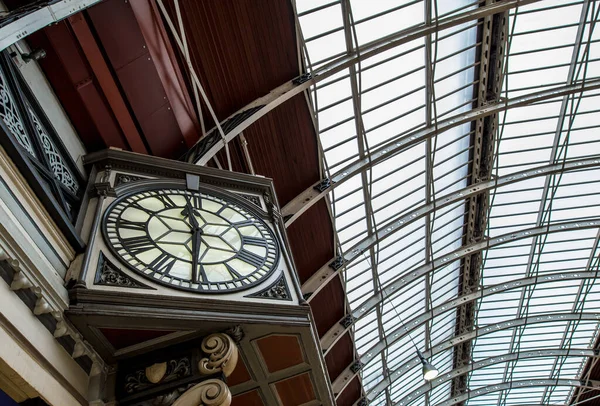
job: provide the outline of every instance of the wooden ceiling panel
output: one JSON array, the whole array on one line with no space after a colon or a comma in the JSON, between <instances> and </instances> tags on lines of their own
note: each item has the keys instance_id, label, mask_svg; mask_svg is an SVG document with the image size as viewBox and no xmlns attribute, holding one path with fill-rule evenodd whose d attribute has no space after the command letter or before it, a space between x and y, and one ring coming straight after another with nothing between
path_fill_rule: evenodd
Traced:
<instances>
[{"instance_id":1,"label":"wooden ceiling panel","mask_svg":"<svg viewBox=\"0 0 600 406\"><path fill-rule=\"evenodd\" d=\"M345 334L332 348L325 358L331 383L343 372L345 368L352 364L354 360L353 354L350 348L353 348L351 338L349 334Z\"/></svg>"},{"instance_id":2,"label":"wooden ceiling panel","mask_svg":"<svg viewBox=\"0 0 600 406\"><path fill-rule=\"evenodd\" d=\"M270 177L274 180L279 201L282 207L304 190L320 179L316 137L315 132L306 101L302 94L294 97L269 113L243 133L248 141L248 147L256 173Z\"/></svg>"},{"instance_id":3,"label":"wooden ceiling panel","mask_svg":"<svg viewBox=\"0 0 600 406\"><path fill-rule=\"evenodd\" d=\"M221 120L274 88L298 75L298 65L293 13L289 2L277 0L241 0L197 1L187 0L179 2L193 64L196 68L217 116ZM165 2L174 17L173 0Z\"/></svg>"},{"instance_id":4,"label":"wooden ceiling panel","mask_svg":"<svg viewBox=\"0 0 600 406\"><path fill-rule=\"evenodd\" d=\"M315 320L319 337L321 337L336 323L344 317L345 295L338 278L335 278L323 287L324 288L312 298L310 303Z\"/></svg>"},{"instance_id":5,"label":"wooden ceiling panel","mask_svg":"<svg viewBox=\"0 0 600 406\"><path fill-rule=\"evenodd\" d=\"M282 406L298 406L316 399L314 389L311 378L310 373L306 373L278 382L274 385L281 401Z\"/></svg>"},{"instance_id":6,"label":"wooden ceiling panel","mask_svg":"<svg viewBox=\"0 0 600 406\"><path fill-rule=\"evenodd\" d=\"M232 400L231 406L263 406L262 399L257 389L253 391L242 394L234 396Z\"/></svg>"},{"instance_id":7,"label":"wooden ceiling panel","mask_svg":"<svg viewBox=\"0 0 600 406\"><path fill-rule=\"evenodd\" d=\"M286 369L304 362L304 357L298 337L286 335L273 335L259 339L256 342L261 354L268 372L272 373Z\"/></svg>"},{"instance_id":8,"label":"wooden ceiling panel","mask_svg":"<svg viewBox=\"0 0 600 406\"><path fill-rule=\"evenodd\" d=\"M287 230L288 238L293 255L297 270L301 283L305 282L322 266L329 263L333 259L334 247L333 232L327 207L325 201L321 200L310 208L292 224Z\"/></svg>"},{"instance_id":9,"label":"wooden ceiling panel","mask_svg":"<svg viewBox=\"0 0 600 406\"><path fill-rule=\"evenodd\" d=\"M361 397L361 389L362 389L360 381L358 376L351 381L345 389L341 392L336 400L337 406L346 406L353 405L355 401Z\"/></svg>"},{"instance_id":10,"label":"wooden ceiling panel","mask_svg":"<svg viewBox=\"0 0 600 406\"><path fill-rule=\"evenodd\" d=\"M99 330L113 347L118 350L153 339L167 335L175 331L151 330L135 330L125 329L101 328Z\"/></svg>"},{"instance_id":11,"label":"wooden ceiling panel","mask_svg":"<svg viewBox=\"0 0 600 406\"><path fill-rule=\"evenodd\" d=\"M252 379L245 364L243 357L239 356L236 367L231 375L227 379L228 386L231 387L251 380Z\"/></svg>"}]
</instances>

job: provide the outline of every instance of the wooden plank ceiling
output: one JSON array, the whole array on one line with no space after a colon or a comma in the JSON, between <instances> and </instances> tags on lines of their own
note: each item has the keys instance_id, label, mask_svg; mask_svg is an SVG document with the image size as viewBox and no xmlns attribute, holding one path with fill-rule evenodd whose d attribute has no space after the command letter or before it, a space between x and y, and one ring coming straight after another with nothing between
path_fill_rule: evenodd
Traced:
<instances>
[{"instance_id":1,"label":"wooden plank ceiling","mask_svg":"<svg viewBox=\"0 0 600 406\"><path fill-rule=\"evenodd\" d=\"M136 0L132 2L120 0L107 0L82 13L30 36L28 40L32 48L44 48L48 56L40 63L86 147L91 152L110 146L171 158L178 158L201 135L195 117L188 76L181 56L157 14L157 7L153 0ZM295 23L291 2L285 0L231 0L209 1L179 0L192 62L219 121L276 87L300 75L296 44ZM316 136L307 102L301 93L266 115L244 131L251 159L256 173L273 179L281 207L320 179ZM334 237L326 203L322 199L288 228L288 236L301 282L305 281L324 264L334 257ZM311 304L319 335L323 335L344 316L344 294L340 280L334 280L321 291ZM354 345L348 335L340 340L326 358L331 382L354 361ZM361 387L357 377L338 397L338 405L351 405L361 397ZM233 171L248 172L240 142L238 138L230 145ZM205 128L210 129L214 124L202 105ZM165 4L175 22L173 1L169 0ZM227 163L226 157L220 153L220 163Z\"/></svg>"}]
</instances>

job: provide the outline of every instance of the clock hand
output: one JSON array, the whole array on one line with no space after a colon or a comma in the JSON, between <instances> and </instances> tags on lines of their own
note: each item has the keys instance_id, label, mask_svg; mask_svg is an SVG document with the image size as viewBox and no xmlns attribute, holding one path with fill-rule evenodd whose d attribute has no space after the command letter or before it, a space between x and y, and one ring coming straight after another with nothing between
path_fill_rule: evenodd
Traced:
<instances>
[{"instance_id":1,"label":"clock hand","mask_svg":"<svg viewBox=\"0 0 600 406\"><path fill-rule=\"evenodd\" d=\"M199 260L201 237L201 231L199 227L195 227L192 231L192 282L198 283L199 281L197 269L199 264Z\"/></svg>"},{"instance_id":2,"label":"clock hand","mask_svg":"<svg viewBox=\"0 0 600 406\"><path fill-rule=\"evenodd\" d=\"M191 223L192 229L199 228L201 228L200 227L196 218L195 219L194 211L187 195L186 196L186 205L188 218L189 218Z\"/></svg>"},{"instance_id":3,"label":"clock hand","mask_svg":"<svg viewBox=\"0 0 600 406\"><path fill-rule=\"evenodd\" d=\"M199 282L198 274L197 270L199 259L201 237L202 231L196 218L190 202L188 197L186 194L186 201L187 213L191 224L192 238L192 282Z\"/></svg>"}]
</instances>

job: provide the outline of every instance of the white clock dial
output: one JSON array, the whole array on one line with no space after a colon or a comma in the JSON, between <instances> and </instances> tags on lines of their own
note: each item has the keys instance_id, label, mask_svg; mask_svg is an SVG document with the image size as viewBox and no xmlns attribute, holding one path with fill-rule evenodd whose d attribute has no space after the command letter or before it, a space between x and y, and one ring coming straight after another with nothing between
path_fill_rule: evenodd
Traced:
<instances>
[{"instance_id":1,"label":"white clock dial","mask_svg":"<svg viewBox=\"0 0 600 406\"><path fill-rule=\"evenodd\" d=\"M130 269L160 283L183 289L206 292L224 292L249 288L268 276L278 264L279 250L273 233L260 217L241 204L213 193L199 192L175 188L154 188L132 193L119 198L107 209L103 223L103 231L106 243L114 254L120 258Z\"/></svg>"}]
</instances>

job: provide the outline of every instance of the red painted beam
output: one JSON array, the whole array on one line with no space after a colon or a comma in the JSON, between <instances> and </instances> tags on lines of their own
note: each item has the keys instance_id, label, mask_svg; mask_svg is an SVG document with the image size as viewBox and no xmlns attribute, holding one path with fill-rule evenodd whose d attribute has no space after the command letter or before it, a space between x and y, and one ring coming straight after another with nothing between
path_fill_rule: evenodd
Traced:
<instances>
[{"instance_id":1,"label":"red painted beam","mask_svg":"<svg viewBox=\"0 0 600 406\"><path fill-rule=\"evenodd\" d=\"M200 129L194 106L191 100L174 51L159 12L154 1L146 0L131 0L130 4L140 28L170 104L176 120L187 146L191 148L199 138Z\"/></svg>"},{"instance_id":2,"label":"red painted beam","mask_svg":"<svg viewBox=\"0 0 600 406\"><path fill-rule=\"evenodd\" d=\"M154 60L136 18L130 2L121 0L106 0L86 10L86 16L100 47L129 106L149 150L152 155L168 158L175 158L180 156L188 149L162 82Z\"/></svg>"},{"instance_id":3,"label":"red painted beam","mask_svg":"<svg viewBox=\"0 0 600 406\"><path fill-rule=\"evenodd\" d=\"M107 100L132 151L140 153L148 153L148 152L119 90L94 37L83 15L80 13L73 16L68 19L72 29L100 85Z\"/></svg>"},{"instance_id":4,"label":"red painted beam","mask_svg":"<svg viewBox=\"0 0 600 406\"><path fill-rule=\"evenodd\" d=\"M83 54L66 21L62 21L56 25L50 26L29 36L27 40L33 48L42 48L46 50L47 56L39 61L41 66L85 146L87 151L91 152L112 146L124 149L128 148L122 133L107 103Z\"/></svg>"}]
</instances>

